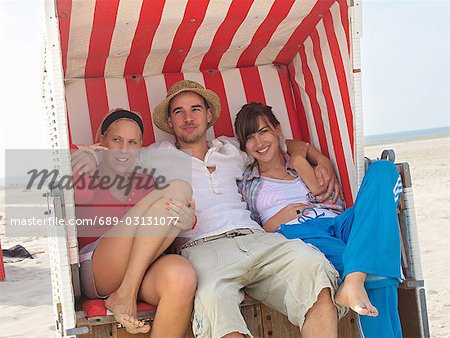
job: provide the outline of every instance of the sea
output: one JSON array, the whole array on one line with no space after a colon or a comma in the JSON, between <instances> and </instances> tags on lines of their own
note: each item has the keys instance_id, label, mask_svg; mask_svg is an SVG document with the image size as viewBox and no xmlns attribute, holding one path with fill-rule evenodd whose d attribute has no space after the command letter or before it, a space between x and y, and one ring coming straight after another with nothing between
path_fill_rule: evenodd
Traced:
<instances>
[{"instance_id":1,"label":"sea","mask_svg":"<svg viewBox=\"0 0 450 338\"><path fill-rule=\"evenodd\" d=\"M426 129L407 131L400 132L379 134L373 135L364 135L364 145L373 145L394 142L410 141L415 140L435 138L450 136L450 126L445 127Z\"/></svg>"}]
</instances>

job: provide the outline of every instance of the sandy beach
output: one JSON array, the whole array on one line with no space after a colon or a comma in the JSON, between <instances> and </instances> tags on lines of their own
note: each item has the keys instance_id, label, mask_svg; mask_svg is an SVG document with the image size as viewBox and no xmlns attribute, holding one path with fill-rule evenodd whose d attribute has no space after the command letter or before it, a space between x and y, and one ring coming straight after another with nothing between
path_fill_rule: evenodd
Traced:
<instances>
[{"instance_id":1,"label":"sandy beach","mask_svg":"<svg viewBox=\"0 0 450 338\"><path fill-rule=\"evenodd\" d=\"M449 219L450 195L450 137L439 138L368 146L365 150L366 156L372 158L379 157L383 149L391 148L396 151L396 162L409 162L411 167L423 271L427 296L427 303L431 337L450 337L450 267L448 263L450 252L448 241L450 237ZM42 237L15 237L5 236L4 219L0 226L1 245L4 250L20 243L31 253L35 253L35 259L26 259L20 262L5 262L6 280L0 283L0 337L54 337L55 326L54 325L47 239ZM1 191L0 212L4 216L4 191ZM42 203L41 199L36 203Z\"/></svg>"}]
</instances>

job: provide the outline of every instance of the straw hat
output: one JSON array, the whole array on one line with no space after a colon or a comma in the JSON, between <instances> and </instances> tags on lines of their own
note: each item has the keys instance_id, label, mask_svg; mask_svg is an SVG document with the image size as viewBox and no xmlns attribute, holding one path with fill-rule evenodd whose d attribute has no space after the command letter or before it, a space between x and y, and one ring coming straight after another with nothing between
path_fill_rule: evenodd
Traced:
<instances>
[{"instance_id":1,"label":"straw hat","mask_svg":"<svg viewBox=\"0 0 450 338\"><path fill-rule=\"evenodd\" d=\"M203 97L208 103L212 116L212 120L208 125L208 129L213 125L220 115L221 111L221 107L220 100L217 94L211 90L205 88L200 84L191 80L182 80L171 86L166 96L166 99L157 105L153 112L153 121L158 128L170 134L174 134L173 130L168 123L168 112L170 100L177 95L183 92L193 92Z\"/></svg>"}]
</instances>

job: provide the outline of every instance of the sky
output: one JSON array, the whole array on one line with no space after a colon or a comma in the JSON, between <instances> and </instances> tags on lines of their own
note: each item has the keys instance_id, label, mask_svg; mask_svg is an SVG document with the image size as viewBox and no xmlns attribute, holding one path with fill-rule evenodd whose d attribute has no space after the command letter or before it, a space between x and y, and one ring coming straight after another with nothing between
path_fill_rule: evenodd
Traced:
<instances>
[{"instance_id":1,"label":"sky","mask_svg":"<svg viewBox=\"0 0 450 338\"><path fill-rule=\"evenodd\" d=\"M367 0L362 2L363 14L363 25L361 45L362 58L364 135L372 135L450 126L450 99L449 90L450 68L450 34L449 27L450 1L398 0L385 1L375 0ZM0 0L0 42L2 49L0 56L0 112L1 116L0 177L4 177L4 149L39 149L48 147L47 128L41 90L41 62L44 31L43 1L34 0L30 1L18 0Z\"/></svg>"},{"instance_id":2,"label":"sky","mask_svg":"<svg viewBox=\"0 0 450 338\"><path fill-rule=\"evenodd\" d=\"M369 135L450 126L450 93L449 89L450 69L450 41L449 24L450 2L446 1L363 1L363 36L361 40L364 131L364 135Z\"/></svg>"}]
</instances>

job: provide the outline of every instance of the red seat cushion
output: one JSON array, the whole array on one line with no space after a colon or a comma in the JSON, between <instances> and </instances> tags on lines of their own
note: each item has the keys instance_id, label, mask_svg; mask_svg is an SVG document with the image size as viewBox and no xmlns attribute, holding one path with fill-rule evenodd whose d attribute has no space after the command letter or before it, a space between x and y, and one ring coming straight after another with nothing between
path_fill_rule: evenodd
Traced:
<instances>
[{"instance_id":1,"label":"red seat cushion","mask_svg":"<svg viewBox=\"0 0 450 338\"><path fill-rule=\"evenodd\" d=\"M105 316L107 315L107 310L105 306L105 300L101 299L97 299L93 300L89 299L82 299L82 307L86 314L88 318L94 317ZM140 312L155 310L156 307L147 303L143 302L137 302L137 311Z\"/></svg>"}]
</instances>

